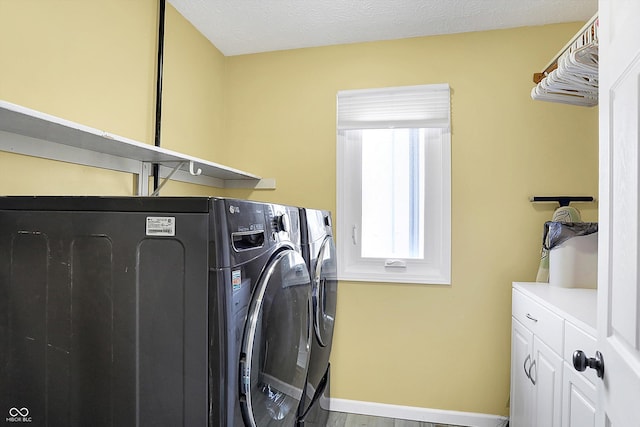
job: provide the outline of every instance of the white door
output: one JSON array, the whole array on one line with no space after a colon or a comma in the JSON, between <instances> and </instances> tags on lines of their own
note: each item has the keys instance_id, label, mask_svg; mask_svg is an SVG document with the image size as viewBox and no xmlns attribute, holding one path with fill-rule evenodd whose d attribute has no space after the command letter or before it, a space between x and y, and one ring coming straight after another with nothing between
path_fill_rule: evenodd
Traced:
<instances>
[{"instance_id":1,"label":"white door","mask_svg":"<svg viewBox=\"0 0 640 427\"><path fill-rule=\"evenodd\" d=\"M598 347L604 358L604 377L598 386L597 427L629 427L640 426L640 275L639 196L640 184L639 163L640 63L640 0L599 0L600 29L599 33L600 89L599 109L600 119L600 198L599 213L600 231L599 236Z\"/></svg>"}]
</instances>

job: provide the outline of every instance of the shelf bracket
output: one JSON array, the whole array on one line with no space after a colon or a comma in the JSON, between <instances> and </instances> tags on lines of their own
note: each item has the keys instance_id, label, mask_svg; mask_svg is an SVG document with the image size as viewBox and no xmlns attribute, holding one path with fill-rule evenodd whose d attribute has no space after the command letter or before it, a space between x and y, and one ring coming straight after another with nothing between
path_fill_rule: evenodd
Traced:
<instances>
[{"instance_id":1,"label":"shelf bracket","mask_svg":"<svg viewBox=\"0 0 640 427\"><path fill-rule=\"evenodd\" d=\"M154 197L159 195L160 191L163 187L171 178L186 162L182 161L179 161L169 174L168 174L150 196ZM191 160L190 164L190 168L192 167L193 163ZM200 169L197 170L201 173Z\"/></svg>"},{"instance_id":2,"label":"shelf bracket","mask_svg":"<svg viewBox=\"0 0 640 427\"><path fill-rule=\"evenodd\" d=\"M139 173L137 173L137 196L149 196L149 178L151 174L152 168L152 164L148 162L140 162L140 166Z\"/></svg>"}]
</instances>

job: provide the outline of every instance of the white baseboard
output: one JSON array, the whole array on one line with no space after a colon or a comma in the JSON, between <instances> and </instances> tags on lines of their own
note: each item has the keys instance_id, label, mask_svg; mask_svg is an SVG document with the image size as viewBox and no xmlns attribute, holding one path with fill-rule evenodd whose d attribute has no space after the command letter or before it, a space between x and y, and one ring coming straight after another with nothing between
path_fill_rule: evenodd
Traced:
<instances>
[{"instance_id":1,"label":"white baseboard","mask_svg":"<svg viewBox=\"0 0 640 427\"><path fill-rule=\"evenodd\" d=\"M331 398L329 405L331 411L352 413L356 414L376 416L407 420L473 427L503 427L507 425L508 418L503 416L443 410L376 403L334 398Z\"/></svg>"}]
</instances>

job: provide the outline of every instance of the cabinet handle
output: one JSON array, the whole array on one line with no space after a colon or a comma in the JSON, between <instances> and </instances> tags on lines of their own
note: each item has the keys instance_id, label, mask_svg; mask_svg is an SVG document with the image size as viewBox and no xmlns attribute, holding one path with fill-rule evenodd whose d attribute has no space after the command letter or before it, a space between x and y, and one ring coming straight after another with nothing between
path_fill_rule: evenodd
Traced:
<instances>
[{"instance_id":1,"label":"cabinet handle","mask_svg":"<svg viewBox=\"0 0 640 427\"><path fill-rule=\"evenodd\" d=\"M533 360L530 366L529 371L529 378L534 386L536 385L536 380L531 373L532 369L536 366L536 362L537 361ZM537 368L534 372L534 374L537 378Z\"/></svg>"},{"instance_id":2,"label":"cabinet handle","mask_svg":"<svg viewBox=\"0 0 640 427\"><path fill-rule=\"evenodd\" d=\"M524 361L524 365L523 366L525 374L527 377L527 378L531 379L530 374L530 366L528 370L527 365L527 361L530 361L531 359L531 355L527 355L527 356Z\"/></svg>"},{"instance_id":3,"label":"cabinet handle","mask_svg":"<svg viewBox=\"0 0 640 427\"><path fill-rule=\"evenodd\" d=\"M538 322L538 319L534 318L531 314L527 313L526 316L529 319L535 322Z\"/></svg>"}]
</instances>

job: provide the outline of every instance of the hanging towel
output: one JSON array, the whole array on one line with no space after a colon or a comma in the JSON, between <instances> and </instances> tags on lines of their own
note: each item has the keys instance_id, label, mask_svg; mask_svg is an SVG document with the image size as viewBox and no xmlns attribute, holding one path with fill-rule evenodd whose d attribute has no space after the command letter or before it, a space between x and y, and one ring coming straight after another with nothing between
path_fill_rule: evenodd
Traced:
<instances>
[{"instance_id":1,"label":"hanging towel","mask_svg":"<svg viewBox=\"0 0 640 427\"><path fill-rule=\"evenodd\" d=\"M536 282L549 282L549 249L547 249L549 246L547 241L548 235L548 223L545 223L543 234L543 239L541 251L541 258L539 267L536 278ZM580 212L575 208L571 206L562 206L555 210L552 218L552 222L561 223L582 223Z\"/></svg>"}]
</instances>

